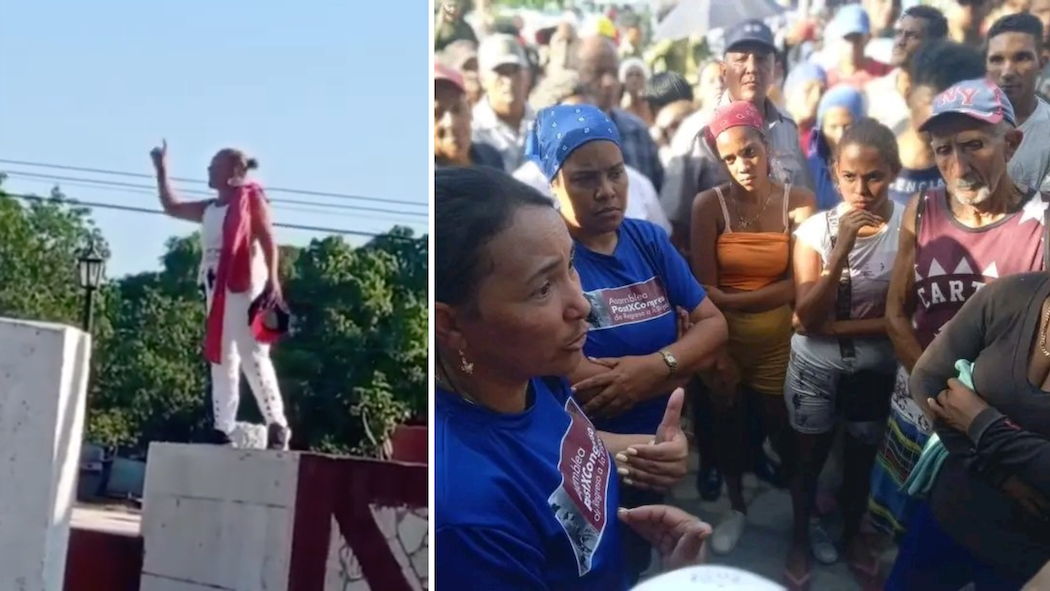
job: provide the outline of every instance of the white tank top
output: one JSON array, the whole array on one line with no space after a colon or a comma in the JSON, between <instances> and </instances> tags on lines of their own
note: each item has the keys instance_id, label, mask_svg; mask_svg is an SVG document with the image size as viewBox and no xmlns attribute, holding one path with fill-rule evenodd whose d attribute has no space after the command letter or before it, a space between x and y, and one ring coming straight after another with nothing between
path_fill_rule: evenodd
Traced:
<instances>
[{"instance_id":1,"label":"white tank top","mask_svg":"<svg viewBox=\"0 0 1050 591\"><path fill-rule=\"evenodd\" d=\"M206 278L209 270L217 272L223 246L223 227L228 206L213 202L206 207L203 215L201 233L201 243L202 257L198 279L200 283L206 285ZM261 246L257 240L253 240L251 251L251 281L253 288L253 292L265 284L268 277L268 271Z\"/></svg>"}]
</instances>

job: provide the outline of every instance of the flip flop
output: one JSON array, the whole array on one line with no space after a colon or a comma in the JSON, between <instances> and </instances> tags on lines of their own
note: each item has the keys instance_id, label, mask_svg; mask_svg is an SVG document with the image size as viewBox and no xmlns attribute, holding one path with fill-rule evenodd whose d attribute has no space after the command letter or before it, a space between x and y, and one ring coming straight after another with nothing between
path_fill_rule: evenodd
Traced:
<instances>
[{"instance_id":1,"label":"flip flop","mask_svg":"<svg viewBox=\"0 0 1050 591\"><path fill-rule=\"evenodd\" d=\"M800 578L796 578L788 569L784 569L783 576L786 585L789 591L809 591L812 574L812 570L807 571L805 575Z\"/></svg>"},{"instance_id":2,"label":"flip flop","mask_svg":"<svg viewBox=\"0 0 1050 591\"><path fill-rule=\"evenodd\" d=\"M848 567L855 579L861 586L864 591L881 591L882 587L880 580L880 562L877 556L872 556L870 563L858 561L854 561L847 563Z\"/></svg>"}]
</instances>

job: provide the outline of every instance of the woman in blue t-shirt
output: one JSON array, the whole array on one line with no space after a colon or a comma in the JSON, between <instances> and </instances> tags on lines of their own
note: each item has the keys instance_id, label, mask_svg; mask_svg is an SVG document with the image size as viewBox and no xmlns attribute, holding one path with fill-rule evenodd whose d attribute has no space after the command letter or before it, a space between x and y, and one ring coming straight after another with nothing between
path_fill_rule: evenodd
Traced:
<instances>
[{"instance_id":1,"label":"woman in blue t-shirt","mask_svg":"<svg viewBox=\"0 0 1050 591\"><path fill-rule=\"evenodd\" d=\"M684 474L687 442L678 422L684 395L679 390L671 397L662 420L652 430L638 434L612 434L598 431L576 403L565 379L537 377L566 375L579 365L587 336L590 305L583 295L574 265L576 247L547 197L497 170L482 167L438 170L435 174L435 414L434 453L436 584L441 589L528 590L624 590L629 584L620 548L621 520L659 549L669 569L697 562L710 527L693 516L666 504L620 510L616 471L625 470L637 481L656 487L670 486Z\"/></svg>"},{"instance_id":2,"label":"woman in blue t-shirt","mask_svg":"<svg viewBox=\"0 0 1050 591\"><path fill-rule=\"evenodd\" d=\"M649 222L624 217L629 187L618 129L605 113L592 105L561 105L540 110L526 146L526 154L538 163L549 182L576 248L576 267L585 296L592 308L586 319L589 329L578 366L567 373L584 410L598 429L614 433L654 433L661 420L671 392L699 370L727 340L726 323L664 231ZM627 474L621 505L629 507L663 502L663 491L635 483ZM625 537L627 560L634 580L648 567L651 552L645 542L630 535ZM682 322L691 326L683 331Z\"/></svg>"}]
</instances>

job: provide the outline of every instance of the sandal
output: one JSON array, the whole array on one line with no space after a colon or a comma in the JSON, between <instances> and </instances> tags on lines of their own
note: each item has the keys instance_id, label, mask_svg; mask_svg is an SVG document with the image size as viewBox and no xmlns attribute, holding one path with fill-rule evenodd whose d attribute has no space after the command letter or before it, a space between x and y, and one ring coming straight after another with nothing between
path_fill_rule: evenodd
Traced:
<instances>
[{"instance_id":1,"label":"sandal","mask_svg":"<svg viewBox=\"0 0 1050 591\"><path fill-rule=\"evenodd\" d=\"M844 556L846 564L854 578L864 591L872 590L877 591L882 590L883 582L881 576L882 564L879 549L879 540L875 534L858 532L856 536L846 544Z\"/></svg>"},{"instance_id":2,"label":"sandal","mask_svg":"<svg viewBox=\"0 0 1050 591\"><path fill-rule=\"evenodd\" d=\"M863 591L881 591L883 587L880 578L881 565L878 556L871 556L870 561L862 560L854 560L847 563L848 568Z\"/></svg>"},{"instance_id":3,"label":"sandal","mask_svg":"<svg viewBox=\"0 0 1050 591\"><path fill-rule=\"evenodd\" d=\"M800 578L797 578L786 568L783 573L784 583L788 590L789 591L809 591L812 574L812 570L808 570L805 575Z\"/></svg>"}]
</instances>

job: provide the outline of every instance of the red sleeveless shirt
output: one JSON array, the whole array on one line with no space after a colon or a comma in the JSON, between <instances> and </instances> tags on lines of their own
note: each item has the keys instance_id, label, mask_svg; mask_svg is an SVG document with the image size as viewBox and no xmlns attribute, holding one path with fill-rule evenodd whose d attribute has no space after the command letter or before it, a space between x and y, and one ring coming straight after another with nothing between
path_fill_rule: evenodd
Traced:
<instances>
[{"instance_id":1,"label":"red sleeveless shirt","mask_svg":"<svg viewBox=\"0 0 1050 591\"><path fill-rule=\"evenodd\" d=\"M945 188L939 187L924 192L920 198L914 266L916 306L913 321L921 345L926 348L969 298L982 286L1003 276L1044 269L1047 207L1050 203L1050 196L1039 193L1032 194L1020 210L982 228L969 228L960 223L952 213Z\"/></svg>"}]
</instances>

